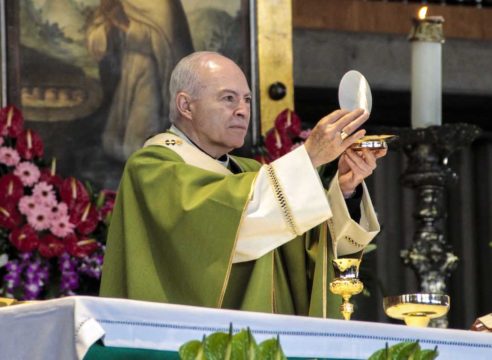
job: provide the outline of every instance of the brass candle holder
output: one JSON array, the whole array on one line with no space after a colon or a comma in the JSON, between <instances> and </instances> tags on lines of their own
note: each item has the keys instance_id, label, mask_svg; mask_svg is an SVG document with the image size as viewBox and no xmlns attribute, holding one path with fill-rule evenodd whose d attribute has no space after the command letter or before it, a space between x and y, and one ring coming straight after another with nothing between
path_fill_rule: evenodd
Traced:
<instances>
[{"instance_id":1,"label":"brass candle holder","mask_svg":"<svg viewBox=\"0 0 492 360\"><path fill-rule=\"evenodd\" d=\"M352 303L350 303L350 298L354 295L359 294L364 288L363 283L358 279L361 260L360 258L345 258L341 259L335 259L331 261L334 268L335 275L335 279L329 284L331 292L342 297L343 301L340 307L340 311L345 320L350 320L351 316L354 311L354 307Z\"/></svg>"},{"instance_id":2,"label":"brass candle holder","mask_svg":"<svg viewBox=\"0 0 492 360\"><path fill-rule=\"evenodd\" d=\"M389 317L396 319L404 320L405 324L409 326L420 327L427 327L431 319L439 318L447 314L450 306L450 300L449 296L442 294L432 294L419 293L415 294L408 294L397 296L384 297L383 306L386 313Z\"/></svg>"}]
</instances>

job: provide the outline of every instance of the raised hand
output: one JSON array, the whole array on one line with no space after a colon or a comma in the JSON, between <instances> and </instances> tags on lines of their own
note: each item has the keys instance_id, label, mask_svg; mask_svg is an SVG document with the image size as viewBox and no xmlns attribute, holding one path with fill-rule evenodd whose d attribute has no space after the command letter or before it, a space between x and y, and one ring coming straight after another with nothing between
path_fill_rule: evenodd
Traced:
<instances>
[{"instance_id":1,"label":"raised hand","mask_svg":"<svg viewBox=\"0 0 492 360\"><path fill-rule=\"evenodd\" d=\"M362 181L373 173L377 166L377 159L383 157L387 154L387 149L375 150L364 149L361 151L355 151L351 149L347 149L340 157L338 165L338 177L340 188L344 196L347 197L353 193L358 185L362 183Z\"/></svg>"},{"instance_id":2,"label":"raised hand","mask_svg":"<svg viewBox=\"0 0 492 360\"><path fill-rule=\"evenodd\" d=\"M337 110L322 118L313 129L309 137L305 143L305 147L312 162L315 167L325 164L334 160L339 157L342 153L359 139L366 134L364 129L356 130L368 119L369 114L362 109L358 109L350 112L346 110Z\"/></svg>"}]
</instances>

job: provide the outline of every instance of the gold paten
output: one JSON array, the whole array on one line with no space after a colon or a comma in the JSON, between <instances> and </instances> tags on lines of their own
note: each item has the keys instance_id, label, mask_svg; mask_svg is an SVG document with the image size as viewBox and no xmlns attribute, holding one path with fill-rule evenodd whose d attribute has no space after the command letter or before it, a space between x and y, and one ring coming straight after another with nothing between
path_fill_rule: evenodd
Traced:
<instances>
[{"instance_id":1,"label":"gold paten","mask_svg":"<svg viewBox=\"0 0 492 360\"><path fill-rule=\"evenodd\" d=\"M367 149L374 150L384 149L387 148L387 144L386 140L396 137L395 135L369 135L363 137L355 142L351 147L352 149L357 150Z\"/></svg>"},{"instance_id":2,"label":"gold paten","mask_svg":"<svg viewBox=\"0 0 492 360\"><path fill-rule=\"evenodd\" d=\"M389 317L402 320L409 326L420 327L427 327L431 319L438 318L446 315L449 310L450 304L450 300L449 296L441 294L430 294L418 293L416 294L408 294L397 296L385 297L383 300L383 305L385 312Z\"/></svg>"},{"instance_id":3,"label":"gold paten","mask_svg":"<svg viewBox=\"0 0 492 360\"><path fill-rule=\"evenodd\" d=\"M350 303L350 298L354 295L359 294L364 288L363 284L358 278L361 259L357 258L345 258L341 259L335 259L331 261L335 272L335 279L330 284L330 291L333 293L342 297L343 301L340 306L340 310L345 320L350 320L351 316L354 311L354 307L352 303Z\"/></svg>"}]
</instances>

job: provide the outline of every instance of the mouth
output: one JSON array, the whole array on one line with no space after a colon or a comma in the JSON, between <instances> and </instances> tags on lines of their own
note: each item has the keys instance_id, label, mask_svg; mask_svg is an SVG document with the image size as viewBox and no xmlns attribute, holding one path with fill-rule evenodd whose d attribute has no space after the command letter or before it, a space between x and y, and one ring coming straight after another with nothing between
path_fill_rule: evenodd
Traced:
<instances>
[{"instance_id":1,"label":"mouth","mask_svg":"<svg viewBox=\"0 0 492 360\"><path fill-rule=\"evenodd\" d=\"M243 131L247 130L247 126L241 125L232 125L234 126L230 126L229 128L235 130L243 130Z\"/></svg>"}]
</instances>

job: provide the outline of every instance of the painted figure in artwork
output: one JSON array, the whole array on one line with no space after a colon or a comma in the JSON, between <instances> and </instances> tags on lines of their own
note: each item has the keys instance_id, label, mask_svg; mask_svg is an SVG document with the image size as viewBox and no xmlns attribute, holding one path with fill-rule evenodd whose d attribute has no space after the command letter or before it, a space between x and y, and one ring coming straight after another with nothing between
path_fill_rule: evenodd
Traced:
<instances>
[{"instance_id":1,"label":"painted figure in artwork","mask_svg":"<svg viewBox=\"0 0 492 360\"><path fill-rule=\"evenodd\" d=\"M108 57L120 56L118 60L121 70L112 100L105 129L102 135L103 147L106 153L117 160L124 161L132 152L141 147L147 137L165 129L169 126L168 114L169 102L168 88L170 73L180 58L193 51L193 47L187 20L180 0L102 0L93 17L87 31L88 47L90 52L99 62Z\"/></svg>"}]
</instances>

